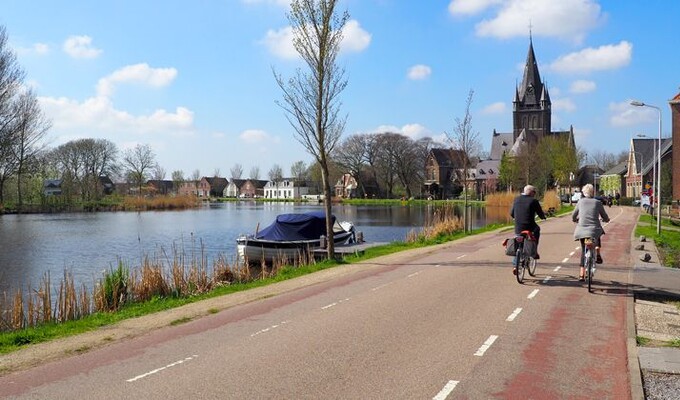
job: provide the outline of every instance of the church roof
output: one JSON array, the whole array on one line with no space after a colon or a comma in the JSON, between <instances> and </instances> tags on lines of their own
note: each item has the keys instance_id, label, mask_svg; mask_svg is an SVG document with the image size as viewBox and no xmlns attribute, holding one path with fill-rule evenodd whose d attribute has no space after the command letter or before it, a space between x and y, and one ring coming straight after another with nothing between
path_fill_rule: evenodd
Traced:
<instances>
[{"instance_id":1,"label":"church roof","mask_svg":"<svg viewBox=\"0 0 680 400\"><path fill-rule=\"evenodd\" d=\"M503 154L510 150L513 144L513 133L498 133L494 131L492 138L491 148L490 155L490 159L495 160L500 160Z\"/></svg>"},{"instance_id":2,"label":"church roof","mask_svg":"<svg viewBox=\"0 0 680 400\"><path fill-rule=\"evenodd\" d=\"M545 89L541 80L539 71L533 47L533 43L530 39L530 44L524 69L523 78L519 90L519 98L526 104L538 104L540 98L538 96L547 96L547 89Z\"/></svg>"}]
</instances>

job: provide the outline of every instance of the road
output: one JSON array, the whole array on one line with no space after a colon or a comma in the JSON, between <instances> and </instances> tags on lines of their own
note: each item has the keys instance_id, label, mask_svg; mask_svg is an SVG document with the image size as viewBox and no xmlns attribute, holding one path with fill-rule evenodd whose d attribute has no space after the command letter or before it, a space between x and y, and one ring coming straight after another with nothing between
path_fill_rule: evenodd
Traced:
<instances>
[{"instance_id":1,"label":"road","mask_svg":"<svg viewBox=\"0 0 680 400\"><path fill-rule=\"evenodd\" d=\"M572 237L574 225L567 216L542 222L541 258L535 279L528 276L523 286L512 275L511 257L505 256L500 243L510 232L492 232L425 249L401 253L365 262L356 272L282 294L230 308L185 324L156 330L142 336L0 377L0 397L25 399L405 399L574 398L631 399L626 342L626 305L631 231L638 215L631 209L613 207L608 210L613 221L606 226L603 255L605 262L597 271L594 294L577 280L579 251Z\"/></svg>"}]
</instances>

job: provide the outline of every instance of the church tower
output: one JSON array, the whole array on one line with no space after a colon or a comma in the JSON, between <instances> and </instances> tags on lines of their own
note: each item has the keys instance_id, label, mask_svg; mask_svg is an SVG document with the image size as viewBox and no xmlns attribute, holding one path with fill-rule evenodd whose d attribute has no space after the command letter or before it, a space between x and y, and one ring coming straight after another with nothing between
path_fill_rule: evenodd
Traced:
<instances>
[{"instance_id":1,"label":"church tower","mask_svg":"<svg viewBox=\"0 0 680 400\"><path fill-rule=\"evenodd\" d=\"M524 130L525 139L531 143L537 143L544 137L550 135L551 131L551 103L548 91L541 80L531 38L530 36L530 44L521 84L516 90L513 102L513 143L517 139Z\"/></svg>"}]
</instances>

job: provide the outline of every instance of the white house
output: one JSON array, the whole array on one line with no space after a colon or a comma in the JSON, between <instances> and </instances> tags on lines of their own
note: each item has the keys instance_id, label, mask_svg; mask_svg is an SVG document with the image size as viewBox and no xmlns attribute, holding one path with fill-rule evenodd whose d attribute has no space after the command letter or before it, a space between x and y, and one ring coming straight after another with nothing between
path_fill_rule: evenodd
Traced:
<instances>
[{"instance_id":1,"label":"white house","mask_svg":"<svg viewBox=\"0 0 680 400\"><path fill-rule=\"evenodd\" d=\"M306 184L306 182L300 182L290 178L285 178L280 181L268 181L264 188L264 197L268 199L301 199L301 197L309 194L309 188Z\"/></svg>"}]
</instances>

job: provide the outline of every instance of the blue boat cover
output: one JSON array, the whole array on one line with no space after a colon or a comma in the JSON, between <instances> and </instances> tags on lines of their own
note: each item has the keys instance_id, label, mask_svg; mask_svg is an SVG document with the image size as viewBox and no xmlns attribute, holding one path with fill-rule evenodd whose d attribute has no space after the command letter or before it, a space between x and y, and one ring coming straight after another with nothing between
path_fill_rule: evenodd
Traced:
<instances>
[{"instance_id":1,"label":"blue boat cover","mask_svg":"<svg viewBox=\"0 0 680 400\"><path fill-rule=\"evenodd\" d=\"M326 234L325 218L325 212L321 211L296 214L281 214L277 216L275 222L258 232L255 237L258 239L281 241L314 240L319 239L320 236ZM335 224L335 216L331 215L331 223Z\"/></svg>"}]
</instances>

